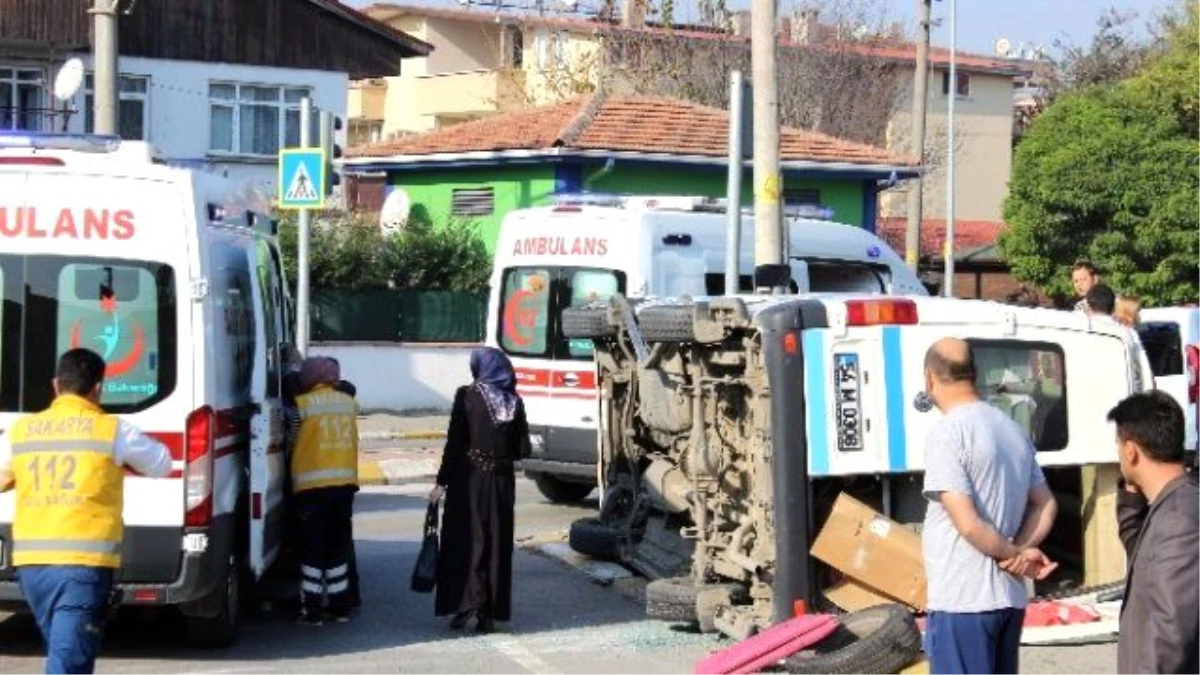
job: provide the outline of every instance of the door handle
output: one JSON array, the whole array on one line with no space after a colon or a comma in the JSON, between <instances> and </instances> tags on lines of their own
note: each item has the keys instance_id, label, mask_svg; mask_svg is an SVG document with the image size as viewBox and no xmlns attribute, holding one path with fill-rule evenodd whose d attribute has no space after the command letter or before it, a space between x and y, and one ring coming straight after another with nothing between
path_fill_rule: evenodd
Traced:
<instances>
[{"instance_id":1,"label":"door handle","mask_svg":"<svg viewBox=\"0 0 1200 675\"><path fill-rule=\"evenodd\" d=\"M563 375L563 382L565 386L573 388L579 386L580 382L579 374L574 373L567 373Z\"/></svg>"}]
</instances>

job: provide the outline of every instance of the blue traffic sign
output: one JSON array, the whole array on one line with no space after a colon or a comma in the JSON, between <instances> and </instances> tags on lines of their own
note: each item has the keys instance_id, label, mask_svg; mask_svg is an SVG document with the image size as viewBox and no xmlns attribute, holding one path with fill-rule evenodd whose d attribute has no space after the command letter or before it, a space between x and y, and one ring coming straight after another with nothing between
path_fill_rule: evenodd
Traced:
<instances>
[{"instance_id":1,"label":"blue traffic sign","mask_svg":"<svg viewBox=\"0 0 1200 675\"><path fill-rule=\"evenodd\" d=\"M290 148L279 151L279 208L287 210L310 209L322 209L325 205L325 193L324 189L326 165L324 149L319 148Z\"/></svg>"}]
</instances>

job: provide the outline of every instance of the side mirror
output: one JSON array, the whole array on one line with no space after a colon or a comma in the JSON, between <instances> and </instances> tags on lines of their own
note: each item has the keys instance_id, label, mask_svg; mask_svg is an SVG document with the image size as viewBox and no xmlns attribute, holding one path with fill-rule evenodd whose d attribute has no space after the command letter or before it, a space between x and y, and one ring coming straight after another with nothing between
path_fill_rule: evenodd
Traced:
<instances>
[{"instance_id":1,"label":"side mirror","mask_svg":"<svg viewBox=\"0 0 1200 675\"><path fill-rule=\"evenodd\" d=\"M918 412L925 413L931 411L934 407L933 401L926 391L922 391L915 396L913 402L913 406Z\"/></svg>"}]
</instances>

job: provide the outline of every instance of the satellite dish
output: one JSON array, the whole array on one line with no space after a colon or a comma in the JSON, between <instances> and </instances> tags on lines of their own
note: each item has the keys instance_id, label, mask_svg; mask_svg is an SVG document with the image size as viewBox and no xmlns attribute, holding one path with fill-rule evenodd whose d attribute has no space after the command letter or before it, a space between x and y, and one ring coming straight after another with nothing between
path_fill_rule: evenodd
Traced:
<instances>
[{"instance_id":1,"label":"satellite dish","mask_svg":"<svg viewBox=\"0 0 1200 675\"><path fill-rule=\"evenodd\" d=\"M55 78L54 85L54 95L60 102L65 102L74 98L84 81L84 66L82 60L78 58L71 58L61 67Z\"/></svg>"},{"instance_id":2,"label":"satellite dish","mask_svg":"<svg viewBox=\"0 0 1200 675\"><path fill-rule=\"evenodd\" d=\"M1002 58L1007 58L1011 51L1012 44L1007 38L1001 37L995 43L995 53Z\"/></svg>"},{"instance_id":3,"label":"satellite dish","mask_svg":"<svg viewBox=\"0 0 1200 675\"><path fill-rule=\"evenodd\" d=\"M409 195L402 189L397 188L392 190L383 203L380 213L380 228L385 235L393 234L402 230L406 224L411 210L411 201Z\"/></svg>"}]
</instances>

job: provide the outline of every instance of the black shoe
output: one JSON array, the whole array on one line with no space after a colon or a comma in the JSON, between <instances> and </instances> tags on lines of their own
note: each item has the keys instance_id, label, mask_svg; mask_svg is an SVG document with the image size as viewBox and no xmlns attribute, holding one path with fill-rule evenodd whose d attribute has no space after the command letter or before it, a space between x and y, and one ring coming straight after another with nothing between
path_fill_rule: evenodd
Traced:
<instances>
[{"instance_id":1,"label":"black shoe","mask_svg":"<svg viewBox=\"0 0 1200 675\"><path fill-rule=\"evenodd\" d=\"M456 615L450 622L450 629L459 630L465 628L468 622L474 617L475 613L474 611L469 611L465 612L462 612Z\"/></svg>"},{"instance_id":2,"label":"black shoe","mask_svg":"<svg viewBox=\"0 0 1200 675\"><path fill-rule=\"evenodd\" d=\"M476 632L480 634L488 634L495 631L495 624L492 618L484 616L479 616L476 626Z\"/></svg>"},{"instance_id":3,"label":"black shoe","mask_svg":"<svg viewBox=\"0 0 1200 675\"><path fill-rule=\"evenodd\" d=\"M322 617L318 614L311 614L302 612L299 617L298 622L300 625L314 627L318 627L323 625Z\"/></svg>"}]
</instances>

